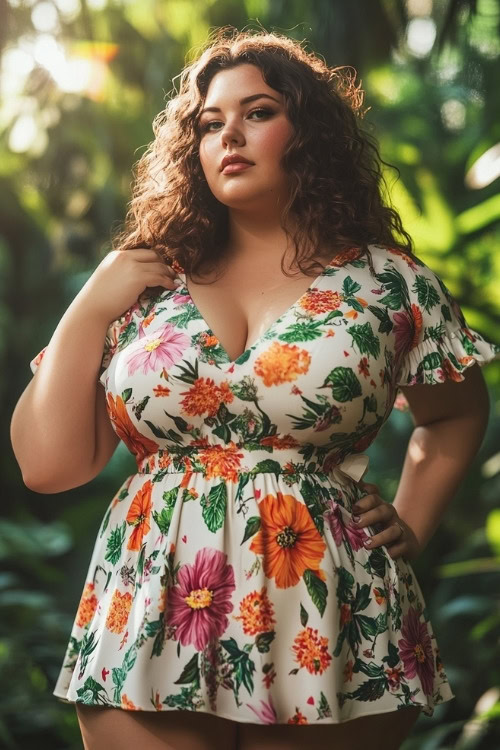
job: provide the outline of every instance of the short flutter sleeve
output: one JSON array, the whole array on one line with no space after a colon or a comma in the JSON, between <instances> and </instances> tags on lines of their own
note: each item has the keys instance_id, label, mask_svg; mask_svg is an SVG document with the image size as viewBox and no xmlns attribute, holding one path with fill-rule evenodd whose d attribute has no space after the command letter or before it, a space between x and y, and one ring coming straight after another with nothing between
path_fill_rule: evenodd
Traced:
<instances>
[{"instance_id":1,"label":"short flutter sleeve","mask_svg":"<svg viewBox=\"0 0 500 750\"><path fill-rule=\"evenodd\" d=\"M459 382L464 380L463 371L477 362L481 366L494 359L500 359L500 346L489 341L469 326L460 307L440 277L419 259L406 257L401 252L391 251L380 280L385 280L388 293L386 300L394 309L393 317L396 348L400 354L397 367L396 386L410 386L418 384L437 384L450 380Z\"/></svg>"},{"instance_id":2,"label":"short flutter sleeve","mask_svg":"<svg viewBox=\"0 0 500 750\"><path fill-rule=\"evenodd\" d=\"M104 375L114 355L128 339L129 331L132 324L132 310L129 310L122 316L110 324L107 330L103 348L101 363L98 380L104 387L105 383ZM30 367L33 374L35 374L43 358L48 345L47 344L30 362Z\"/></svg>"}]
</instances>

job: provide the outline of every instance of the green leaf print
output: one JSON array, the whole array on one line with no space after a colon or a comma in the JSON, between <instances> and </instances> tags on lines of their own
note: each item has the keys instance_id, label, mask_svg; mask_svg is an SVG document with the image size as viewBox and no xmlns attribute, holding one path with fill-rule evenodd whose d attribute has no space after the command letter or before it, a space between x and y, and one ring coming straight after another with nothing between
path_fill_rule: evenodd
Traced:
<instances>
[{"instance_id":1,"label":"green leaf print","mask_svg":"<svg viewBox=\"0 0 500 750\"><path fill-rule=\"evenodd\" d=\"M361 587L358 582L356 585L356 594L354 603L353 607L354 611L358 612L364 610L370 603L370 591L371 587L370 584L363 584Z\"/></svg>"},{"instance_id":2,"label":"green leaf print","mask_svg":"<svg viewBox=\"0 0 500 750\"><path fill-rule=\"evenodd\" d=\"M352 599L351 594L351 590L354 584L354 577L348 570L341 566L338 570L338 577L339 577L336 594L340 603L350 603Z\"/></svg>"},{"instance_id":3,"label":"green leaf print","mask_svg":"<svg viewBox=\"0 0 500 750\"><path fill-rule=\"evenodd\" d=\"M212 430L213 434L217 435L225 444L229 443L231 439L231 430L227 424L221 424Z\"/></svg>"},{"instance_id":4,"label":"green leaf print","mask_svg":"<svg viewBox=\"0 0 500 750\"><path fill-rule=\"evenodd\" d=\"M80 669L78 679L81 680L84 674L91 655L97 646L99 639L95 638L97 631L97 629L90 633L88 632L85 634L82 640L79 656L80 660Z\"/></svg>"},{"instance_id":5,"label":"green leaf print","mask_svg":"<svg viewBox=\"0 0 500 750\"><path fill-rule=\"evenodd\" d=\"M387 308L370 305L369 304L368 309L371 313L377 317L380 322L378 333L390 333L393 328L393 323L388 314Z\"/></svg>"},{"instance_id":6,"label":"green leaf print","mask_svg":"<svg viewBox=\"0 0 500 750\"><path fill-rule=\"evenodd\" d=\"M353 668L353 673L361 672L372 678L379 678L384 676L384 669L382 665L378 665L373 662L368 663L364 662L358 658L356 658Z\"/></svg>"},{"instance_id":7,"label":"green leaf print","mask_svg":"<svg viewBox=\"0 0 500 750\"><path fill-rule=\"evenodd\" d=\"M424 357L419 365L425 370L429 370L431 371L440 367L442 363L442 357L440 353L436 352L431 352Z\"/></svg>"},{"instance_id":8,"label":"green leaf print","mask_svg":"<svg viewBox=\"0 0 500 750\"><path fill-rule=\"evenodd\" d=\"M259 530L261 525L261 521L260 517L256 516L251 516L253 517L248 518L245 529L244 536L241 543L242 544L254 535Z\"/></svg>"},{"instance_id":9,"label":"green leaf print","mask_svg":"<svg viewBox=\"0 0 500 750\"><path fill-rule=\"evenodd\" d=\"M412 291L417 293L419 304L429 313L432 308L433 307L440 302L440 297L437 291L429 279L422 275L417 275L413 286Z\"/></svg>"},{"instance_id":10,"label":"green leaf print","mask_svg":"<svg viewBox=\"0 0 500 750\"><path fill-rule=\"evenodd\" d=\"M349 306L358 312L363 313L364 313L364 308L362 304L355 298L347 298L345 301Z\"/></svg>"},{"instance_id":11,"label":"green leaf print","mask_svg":"<svg viewBox=\"0 0 500 750\"><path fill-rule=\"evenodd\" d=\"M189 687L182 687L181 692L177 695L172 694L167 696L162 703L171 708L194 711L202 710L205 705L205 703L200 690L196 683L192 683Z\"/></svg>"},{"instance_id":12,"label":"green leaf print","mask_svg":"<svg viewBox=\"0 0 500 750\"><path fill-rule=\"evenodd\" d=\"M451 322L453 320L452 319L449 306L445 304L441 304L441 313L444 320Z\"/></svg>"},{"instance_id":13,"label":"green leaf print","mask_svg":"<svg viewBox=\"0 0 500 750\"><path fill-rule=\"evenodd\" d=\"M318 719L328 718L332 716L331 708L323 692L321 690L319 703L317 707L318 715Z\"/></svg>"},{"instance_id":14,"label":"green leaf print","mask_svg":"<svg viewBox=\"0 0 500 750\"><path fill-rule=\"evenodd\" d=\"M135 339L137 335L137 324L133 319L121 332L118 339L118 351L125 347Z\"/></svg>"},{"instance_id":15,"label":"green leaf print","mask_svg":"<svg viewBox=\"0 0 500 750\"><path fill-rule=\"evenodd\" d=\"M157 524L162 534L167 534L169 530L178 495L178 488L176 487L163 493L162 498L166 505L166 507L162 509L160 513L157 511L153 511L152 515L154 520Z\"/></svg>"},{"instance_id":16,"label":"green leaf print","mask_svg":"<svg viewBox=\"0 0 500 750\"><path fill-rule=\"evenodd\" d=\"M356 614L356 619L359 626L362 634L364 638L369 639L373 638L378 632L377 624L375 618L360 614Z\"/></svg>"},{"instance_id":17,"label":"green leaf print","mask_svg":"<svg viewBox=\"0 0 500 750\"><path fill-rule=\"evenodd\" d=\"M270 643L274 640L275 636L275 631L270 631L268 632L258 634L255 641L257 649L260 653L268 653L270 650Z\"/></svg>"},{"instance_id":18,"label":"green leaf print","mask_svg":"<svg viewBox=\"0 0 500 750\"><path fill-rule=\"evenodd\" d=\"M112 509L113 508L109 507L103 520L100 531L99 536L101 539L106 530L108 525L112 510Z\"/></svg>"},{"instance_id":19,"label":"green leaf print","mask_svg":"<svg viewBox=\"0 0 500 750\"><path fill-rule=\"evenodd\" d=\"M165 640L165 625L163 616L162 614L158 620L157 620L146 623L146 635L149 637L154 637L154 640L152 648L151 658L154 656L158 656L162 653Z\"/></svg>"},{"instance_id":20,"label":"green leaf print","mask_svg":"<svg viewBox=\"0 0 500 750\"><path fill-rule=\"evenodd\" d=\"M156 437L162 439L168 439L169 435L168 432L166 432L148 420L144 420L145 423Z\"/></svg>"},{"instance_id":21,"label":"green leaf print","mask_svg":"<svg viewBox=\"0 0 500 750\"><path fill-rule=\"evenodd\" d=\"M196 683L194 684L199 685L200 676L198 659L199 655L197 651L190 660L184 667L180 677L173 683L181 685L186 684Z\"/></svg>"},{"instance_id":22,"label":"green leaf print","mask_svg":"<svg viewBox=\"0 0 500 750\"><path fill-rule=\"evenodd\" d=\"M172 518L173 508L163 508L161 512L153 511L152 515L154 520L158 526L162 534L167 534L169 530Z\"/></svg>"},{"instance_id":23,"label":"green leaf print","mask_svg":"<svg viewBox=\"0 0 500 750\"><path fill-rule=\"evenodd\" d=\"M389 641L388 646L388 655L382 658L382 661L387 663L388 666L392 668L396 666L400 662L399 652L397 648L393 643Z\"/></svg>"},{"instance_id":24,"label":"green leaf print","mask_svg":"<svg viewBox=\"0 0 500 750\"><path fill-rule=\"evenodd\" d=\"M277 476L281 473L282 467L280 463L271 459L265 459L259 462L255 467L250 470L249 474L252 475L258 474L262 472L273 473Z\"/></svg>"},{"instance_id":25,"label":"green leaf print","mask_svg":"<svg viewBox=\"0 0 500 750\"><path fill-rule=\"evenodd\" d=\"M349 697L363 701L373 701L378 700L383 697L384 694L387 689L387 679L371 679L361 684L356 690L349 694Z\"/></svg>"},{"instance_id":26,"label":"green leaf print","mask_svg":"<svg viewBox=\"0 0 500 750\"><path fill-rule=\"evenodd\" d=\"M409 308L409 299L407 285L403 276L394 268L389 268L384 272L376 275L377 280L381 282L385 288L389 290L389 294L380 299L380 302L390 309L398 311L402 308Z\"/></svg>"},{"instance_id":27,"label":"green leaf print","mask_svg":"<svg viewBox=\"0 0 500 750\"><path fill-rule=\"evenodd\" d=\"M388 565L388 561L386 556L383 551L379 547L370 553L368 560L370 564L372 571L375 575L379 577L384 578L386 574L386 569Z\"/></svg>"},{"instance_id":28,"label":"green leaf print","mask_svg":"<svg viewBox=\"0 0 500 750\"><path fill-rule=\"evenodd\" d=\"M222 483L211 488L207 498L205 494L201 495L200 503L203 509L202 516L209 530L214 533L222 527L225 518L227 499L227 491L226 482Z\"/></svg>"},{"instance_id":29,"label":"green leaf print","mask_svg":"<svg viewBox=\"0 0 500 750\"><path fill-rule=\"evenodd\" d=\"M361 385L357 377L351 368L339 366L333 369L326 378L325 385L332 384L332 395L337 401L342 402L352 401L356 397L362 395L362 390Z\"/></svg>"},{"instance_id":30,"label":"green leaf print","mask_svg":"<svg viewBox=\"0 0 500 750\"><path fill-rule=\"evenodd\" d=\"M353 346L356 345L360 354L368 354L375 357L378 357L380 353L380 339L374 334L370 321L363 324L355 324L346 330L353 337Z\"/></svg>"},{"instance_id":31,"label":"green leaf print","mask_svg":"<svg viewBox=\"0 0 500 750\"><path fill-rule=\"evenodd\" d=\"M309 480L305 479L301 484L300 491L309 512L319 533L323 535L324 527L324 520L323 515L325 508L322 502L317 489Z\"/></svg>"},{"instance_id":32,"label":"green leaf print","mask_svg":"<svg viewBox=\"0 0 500 750\"><path fill-rule=\"evenodd\" d=\"M322 616L323 616L326 606L328 591L326 584L315 572L307 568L304 572L303 578L309 593L313 602Z\"/></svg>"},{"instance_id":33,"label":"green leaf print","mask_svg":"<svg viewBox=\"0 0 500 750\"><path fill-rule=\"evenodd\" d=\"M308 613L301 603L300 604L300 621L303 627L305 628L307 624L309 616Z\"/></svg>"},{"instance_id":34,"label":"green leaf print","mask_svg":"<svg viewBox=\"0 0 500 750\"><path fill-rule=\"evenodd\" d=\"M86 680L83 686L76 691L77 695L80 700L78 702L88 705L96 705L94 704L109 705L109 700L105 688L90 676Z\"/></svg>"},{"instance_id":35,"label":"green leaf print","mask_svg":"<svg viewBox=\"0 0 500 750\"><path fill-rule=\"evenodd\" d=\"M132 395L133 389L131 388L127 388L122 392L121 397L124 403L127 403L130 398Z\"/></svg>"},{"instance_id":36,"label":"green leaf print","mask_svg":"<svg viewBox=\"0 0 500 750\"><path fill-rule=\"evenodd\" d=\"M323 335L322 328L324 321L317 321L309 320L299 322L288 327L285 333L278 336L279 340L284 341L287 343L294 343L298 342L311 341L321 337Z\"/></svg>"},{"instance_id":37,"label":"green leaf print","mask_svg":"<svg viewBox=\"0 0 500 750\"><path fill-rule=\"evenodd\" d=\"M229 657L229 661L233 669L233 676L235 684L235 698L238 699L239 688L243 684L251 696L254 688L253 679L253 674L256 668L254 662L249 658L249 654L246 651L240 650L234 638L229 639L220 641L221 646L228 652Z\"/></svg>"},{"instance_id":38,"label":"green leaf print","mask_svg":"<svg viewBox=\"0 0 500 750\"><path fill-rule=\"evenodd\" d=\"M120 558L123 544L126 532L126 521L123 521L122 526L117 526L110 531L107 541L105 559L115 565Z\"/></svg>"},{"instance_id":39,"label":"green leaf print","mask_svg":"<svg viewBox=\"0 0 500 750\"><path fill-rule=\"evenodd\" d=\"M343 286L343 294L347 297L353 296L361 289L361 285L353 280L349 275L344 279Z\"/></svg>"}]
</instances>

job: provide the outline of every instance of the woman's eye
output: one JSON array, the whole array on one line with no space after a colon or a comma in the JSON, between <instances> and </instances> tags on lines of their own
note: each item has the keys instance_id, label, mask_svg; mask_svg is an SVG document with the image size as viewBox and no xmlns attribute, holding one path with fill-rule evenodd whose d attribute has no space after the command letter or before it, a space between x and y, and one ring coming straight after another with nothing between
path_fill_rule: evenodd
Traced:
<instances>
[{"instance_id":1,"label":"woman's eye","mask_svg":"<svg viewBox=\"0 0 500 750\"><path fill-rule=\"evenodd\" d=\"M265 108L258 108L253 110L249 113L250 114L261 113L265 115L271 115L272 113L272 111ZM260 119L262 118L257 118Z\"/></svg>"},{"instance_id":2,"label":"woman's eye","mask_svg":"<svg viewBox=\"0 0 500 750\"><path fill-rule=\"evenodd\" d=\"M264 117L259 116L255 119L259 120L264 119L268 116L273 114L272 111L265 108L257 108L250 111L247 116L248 117L257 113L260 115L264 115ZM215 132L211 126L222 122L214 119L210 121L201 124L200 129L202 133L209 131L210 132Z\"/></svg>"}]
</instances>

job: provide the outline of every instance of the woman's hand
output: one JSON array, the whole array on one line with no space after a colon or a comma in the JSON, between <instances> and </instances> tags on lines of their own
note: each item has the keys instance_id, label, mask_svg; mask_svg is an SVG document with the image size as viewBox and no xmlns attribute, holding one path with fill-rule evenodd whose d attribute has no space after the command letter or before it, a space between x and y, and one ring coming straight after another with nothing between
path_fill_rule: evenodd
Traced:
<instances>
[{"instance_id":1,"label":"woman's hand","mask_svg":"<svg viewBox=\"0 0 500 750\"><path fill-rule=\"evenodd\" d=\"M353 523L359 528L370 526L376 526L378 533L372 535L365 546L370 550L382 545L386 546L391 559L396 559L402 556L409 560L416 558L421 550L420 544L411 528L400 518L395 507L390 503L383 500L378 493L379 489L377 485L364 482L360 482L361 487L369 493L356 501L353 507ZM356 517L360 518L356 522Z\"/></svg>"},{"instance_id":2,"label":"woman's hand","mask_svg":"<svg viewBox=\"0 0 500 750\"><path fill-rule=\"evenodd\" d=\"M147 248L109 252L97 267L80 292L78 297L94 315L98 315L110 323L135 304L147 287L162 287L173 290L178 286L181 280L176 281L176 272L165 262L155 250Z\"/></svg>"}]
</instances>

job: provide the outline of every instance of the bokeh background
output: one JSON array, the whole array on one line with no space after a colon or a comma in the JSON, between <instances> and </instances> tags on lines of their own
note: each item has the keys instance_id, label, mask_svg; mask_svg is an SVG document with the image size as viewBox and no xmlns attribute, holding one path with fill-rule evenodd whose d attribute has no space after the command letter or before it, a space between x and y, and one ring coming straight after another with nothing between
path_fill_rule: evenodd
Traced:
<instances>
[{"instance_id":1,"label":"bokeh background","mask_svg":"<svg viewBox=\"0 0 500 750\"><path fill-rule=\"evenodd\" d=\"M469 325L498 344L500 312L500 0L122 0L0 0L0 360L1 418L0 479L0 747L60 750L82 748L74 710L52 696L97 530L113 492L136 467L122 443L101 476L83 487L51 496L36 494L24 486L9 442L9 423L16 402L31 376L28 363L48 341L61 315L110 247L111 233L123 219L130 194L131 167L152 137L151 120L164 105L185 62L190 60L213 26L231 25L286 33L322 55L330 65L353 65L366 93L364 126L378 137L382 158L400 170L384 168L390 195L415 243L417 254L441 276L461 305ZM421 716L403 750L499 750L500 739L500 361L484 368L491 399L491 420L483 445L441 526L414 567L423 590L456 700L440 705L432 718ZM394 411L374 446L368 480L378 483L386 500L393 500L412 424L409 413Z\"/></svg>"}]
</instances>

